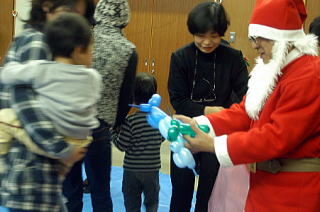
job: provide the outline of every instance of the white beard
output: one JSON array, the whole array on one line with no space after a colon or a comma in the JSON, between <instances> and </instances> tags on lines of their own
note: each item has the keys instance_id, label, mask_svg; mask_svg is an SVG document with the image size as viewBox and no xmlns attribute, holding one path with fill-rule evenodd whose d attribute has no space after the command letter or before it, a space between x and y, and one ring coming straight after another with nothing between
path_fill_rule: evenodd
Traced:
<instances>
[{"instance_id":1,"label":"white beard","mask_svg":"<svg viewBox=\"0 0 320 212\"><path fill-rule=\"evenodd\" d=\"M272 51L272 58L268 64L264 64L261 58L256 59L256 65L250 74L250 78L248 84L248 90L246 95L245 106L246 111L249 117L254 120L258 120L260 113L266 102L268 98L273 91L277 84L279 78L282 74L281 70L291 61L302 55L307 54L317 56L317 41L315 36L311 35L308 35L303 39L296 41L290 43L286 41L275 41ZM295 46L294 51L298 52L295 58L288 57L288 51L291 46Z\"/></svg>"}]
</instances>

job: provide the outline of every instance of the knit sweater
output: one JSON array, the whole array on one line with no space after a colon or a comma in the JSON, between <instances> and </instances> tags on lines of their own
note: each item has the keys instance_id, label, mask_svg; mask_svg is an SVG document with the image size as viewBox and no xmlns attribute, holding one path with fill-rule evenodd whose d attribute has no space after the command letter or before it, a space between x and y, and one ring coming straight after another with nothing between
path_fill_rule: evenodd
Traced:
<instances>
[{"instance_id":1,"label":"knit sweater","mask_svg":"<svg viewBox=\"0 0 320 212\"><path fill-rule=\"evenodd\" d=\"M94 30L94 40L93 63L93 67L102 75L102 89L101 98L98 102L98 117L108 123L109 126L116 125L120 125L124 120L130 108L129 108L128 104L132 102L134 77L136 72L137 56L134 45L123 36L122 29L128 24L129 18L129 6L127 0L100 0L96 8L94 16L96 23Z\"/></svg>"}]
</instances>

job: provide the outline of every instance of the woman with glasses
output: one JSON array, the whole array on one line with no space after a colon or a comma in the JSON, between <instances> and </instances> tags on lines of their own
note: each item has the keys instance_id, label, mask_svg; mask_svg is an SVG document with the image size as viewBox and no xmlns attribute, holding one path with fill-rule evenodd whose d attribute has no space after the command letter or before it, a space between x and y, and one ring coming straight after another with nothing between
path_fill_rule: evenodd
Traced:
<instances>
[{"instance_id":1,"label":"woman with glasses","mask_svg":"<svg viewBox=\"0 0 320 212\"><path fill-rule=\"evenodd\" d=\"M232 104L241 101L247 90L248 73L246 65L241 52L232 48L222 39L227 29L229 22L225 10L221 4L213 2L206 2L198 4L189 14L187 24L189 31L194 37L194 42L187 44L173 53L171 57L170 72L168 82L168 89L171 103L177 114L182 114L191 117L212 113L228 107ZM171 159L171 171L172 193L170 208L170 212L190 211L194 188L195 176L191 170L178 168ZM194 155L197 165L197 170L199 174L199 181L195 211L207 211L208 203L219 167L218 161L214 155L209 153L199 153Z\"/></svg>"}]
</instances>

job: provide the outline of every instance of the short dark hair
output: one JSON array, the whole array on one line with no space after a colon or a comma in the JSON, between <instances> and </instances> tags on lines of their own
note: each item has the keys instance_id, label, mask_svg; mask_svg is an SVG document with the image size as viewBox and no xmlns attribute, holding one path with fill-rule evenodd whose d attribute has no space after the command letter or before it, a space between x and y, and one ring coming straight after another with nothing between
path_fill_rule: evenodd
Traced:
<instances>
[{"instance_id":1,"label":"short dark hair","mask_svg":"<svg viewBox=\"0 0 320 212\"><path fill-rule=\"evenodd\" d=\"M214 2L205 2L199 4L194 8L191 11L188 16L187 25L190 33L193 34L201 33L205 33L211 30L217 33L221 36L225 36L224 35L230 23L226 13L223 6L221 4Z\"/></svg>"},{"instance_id":2,"label":"short dark hair","mask_svg":"<svg viewBox=\"0 0 320 212\"><path fill-rule=\"evenodd\" d=\"M31 9L29 15L29 19L25 21L26 23L30 25L34 28L38 30L42 31L43 28L47 20L47 12L51 12L55 10L56 8L64 6L70 9L70 11L73 7L73 2L70 0L32 0L32 4ZM48 11L43 10L43 8L46 4L48 7Z\"/></svg>"},{"instance_id":3,"label":"short dark hair","mask_svg":"<svg viewBox=\"0 0 320 212\"><path fill-rule=\"evenodd\" d=\"M147 103L154 93L155 94L157 91L157 83L155 78L151 75L147 73L141 72L136 75L135 82L134 97L134 101L136 104Z\"/></svg>"},{"instance_id":4,"label":"short dark hair","mask_svg":"<svg viewBox=\"0 0 320 212\"><path fill-rule=\"evenodd\" d=\"M309 33L311 33L317 36L318 38L318 43L320 47L320 16L319 16L315 18L311 23L309 27Z\"/></svg>"},{"instance_id":5,"label":"short dark hair","mask_svg":"<svg viewBox=\"0 0 320 212\"><path fill-rule=\"evenodd\" d=\"M78 14L74 13L65 13L60 15L56 18L45 25L44 31L46 38L48 46L49 46L54 57L56 56L71 57L72 53L76 47L83 47L85 51L90 43L92 39L91 27L86 19L82 16Z\"/></svg>"}]
</instances>

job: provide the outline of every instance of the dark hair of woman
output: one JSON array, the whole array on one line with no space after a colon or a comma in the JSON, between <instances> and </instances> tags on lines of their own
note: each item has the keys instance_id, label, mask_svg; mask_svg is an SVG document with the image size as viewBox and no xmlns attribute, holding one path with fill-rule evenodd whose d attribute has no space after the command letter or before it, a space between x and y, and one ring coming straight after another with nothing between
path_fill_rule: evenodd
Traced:
<instances>
[{"instance_id":1,"label":"dark hair of woman","mask_svg":"<svg viewBox=\"0 0 320 212\"><path fill-rule=\"evenodd\" d=\"M73 5L71 0L32 0L32 4L29 19L25 21L27 25L31 25L34 28L38 30L42 31L43 27L47 20L47 13L52 12L59 7L65 7L70 10L72 9L72 5Z\"/></svg>"},{"instance_id":2,"label":"dark hair of woman","mask_svg":"<svg viewBox=\"0 0 320 212\"><path fill-rule=\"evenodd\" d=\"M319 16L315 18L311 23L309 27L309 33L311 33L317 36L318 38L318 42L320 47L320 16Z\"/></svg>"},{"instance_id":3,"label":"dark hair of woman","mask_svg":"<svg viewBox=\"0 0 320 212\"><path fill-rule=\"evenodd\" d=\"M155 94L157 91L157 84L156 80L152 75L145 73L142 72L137 74L135 81L134 100L135 104L147 103L154 93Z\"/></svg>"},{"instance_id":4,"label":"dark hair of woman","mask_svg":"<svg viewBox=\"0 0 320 212\"><path fill-rule=\"evenodd\" d=\"M84 14L85 17L93 27L95 25L94 14L95 9L95 5L93 0L86 0L87 4L87 8L85 16Z\"/></svg>"},{"instance_id":5,"label":"dark hair of woman","mask_svg":"<svg viewBox=\"0 0 320 212\"><path fill-rule=\"evenodd\" d=\"M224 36L225 33L230 23L230 22L224 9L224 8L221 4L214 2L205 2L198 5L193 9L191 11L188 16L187 24L190 34L205 33L211 31L214 33L218 33L220 36Z\"/></svg>"}]
</instances>

